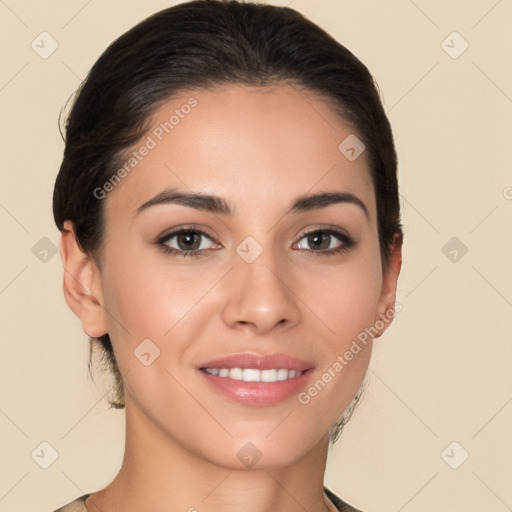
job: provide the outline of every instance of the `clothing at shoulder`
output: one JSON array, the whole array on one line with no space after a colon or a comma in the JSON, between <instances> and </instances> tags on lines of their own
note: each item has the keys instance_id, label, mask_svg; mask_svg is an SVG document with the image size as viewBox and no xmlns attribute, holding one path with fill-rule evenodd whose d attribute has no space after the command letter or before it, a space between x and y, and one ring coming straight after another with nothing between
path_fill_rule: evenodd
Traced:
<instances>
[{"instance_id":1,"label":"clothing at shoulder","mask_svg":"<svg viewBox=\"0 0 512 512\"><path fill-rule=\"evenodd\" d=\"M85 501L90 494L86 494L63 506L53 512L88 512L85 505ZM342 500L331 491L324 486L324 490L328 497L333 503L340 512L362 512L356 509L342 501Z\"/></svg>"},{"instance_id":2,"label":"clothing at shoulder","mask_svg":"<svg viewBox=\"0 0 512 512\"><path fill-rule=\"evenodd\" d=\"M344 502L336 495L331 491L324 486L324 491L327 495L328 497L333 503L340 512L363 512L358 509L356 509Z\"/></svg>"}]
</instances>

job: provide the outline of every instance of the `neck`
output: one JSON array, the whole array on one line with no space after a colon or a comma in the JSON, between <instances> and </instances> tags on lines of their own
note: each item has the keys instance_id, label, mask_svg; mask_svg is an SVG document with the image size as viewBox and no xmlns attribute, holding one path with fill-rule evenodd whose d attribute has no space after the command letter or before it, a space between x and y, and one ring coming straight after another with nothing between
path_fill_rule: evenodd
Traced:
<instances>
[{"instance_id":1,"label":"neck","mask_svg":"<svg viewBox=\"0 0 512 512\"><path fill-rule=\"evenodd\" d=\"M218 465L179 443L147 419L131 400L126 400L126 435L124 459L119 473L108 487L90 496L85 502L89 512L111 512L117 510L132 512L143 510L174 512L238 512L245 509L254 512L274 512L279 509L294 512L314 511L324 512L337 510L323 492L323 480L327 456L328 438L322 439L315 448L301 458L285 467L268 467L245 469Z\"/></svg>"}]
</instances>

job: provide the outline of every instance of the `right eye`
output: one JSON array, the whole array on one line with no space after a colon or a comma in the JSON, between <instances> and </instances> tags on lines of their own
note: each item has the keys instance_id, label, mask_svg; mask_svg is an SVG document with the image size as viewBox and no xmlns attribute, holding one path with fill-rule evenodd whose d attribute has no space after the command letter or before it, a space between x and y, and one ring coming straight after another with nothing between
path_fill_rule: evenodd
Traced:
<instances>
[{"instance_id":1,"label":"right eye","mask_svg":"<svg viewBox=\"0 0 512 512\"><path fill-rule=\"evenodd\" d=\"M211 244L215 244L209 235L201 230L188 228L181 228L165 235L159 239L157 243L166 253L182 257L198 257L203 252L209 249L213 249L212 247L208 247L209 243L205 239L209 240Z\"/></svg>"}]
</instances>

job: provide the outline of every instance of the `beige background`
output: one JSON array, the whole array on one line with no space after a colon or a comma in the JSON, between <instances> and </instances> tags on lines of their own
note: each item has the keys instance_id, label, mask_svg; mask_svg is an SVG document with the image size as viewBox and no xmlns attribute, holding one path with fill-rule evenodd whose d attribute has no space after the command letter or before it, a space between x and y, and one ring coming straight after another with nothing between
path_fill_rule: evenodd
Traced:
<instances>
[{"instance_id":1,"label":"beige background","mask_svg":"<svg viewBox=\"0 0 512 512\"><path fill-rule=\"evenodd\" d=\"M404 307L387 333L378 340L371 365L373 371L366 396L329 460L326 481L335 492L367 512L479 511L500 512L512 509L512 314L512 65L512 0L285 1L272 3L291 6L309 16L357 54L376 76L394 130L400 158L400 179L405 230L404 261L397 297ZM65 303L61 292L62 269L58 253L40 261L43 236L57 246L60 238L51 216L51 195L63 148L57 128L58 111L108 44L140 19L173 3L161 0L129 1L97 0L35 1L0 0L0 45L1 170L0 203L2 262L0 276L1 368L0 433L1 453L0 512L48 512L85 492L91 492L109 484L120 466L124 440L124 411L109 410L104 395L109 382L91 383L87 375L87 338ZM44 30L58 42L58 49L45 60L30 47ZM58 452L58 459L45 470L30 456L45 440ZM449 466L459 464L466 450L470 456L457 470ZM442 249L455 236L455 245Z\"/></svg>"}]
</instances>

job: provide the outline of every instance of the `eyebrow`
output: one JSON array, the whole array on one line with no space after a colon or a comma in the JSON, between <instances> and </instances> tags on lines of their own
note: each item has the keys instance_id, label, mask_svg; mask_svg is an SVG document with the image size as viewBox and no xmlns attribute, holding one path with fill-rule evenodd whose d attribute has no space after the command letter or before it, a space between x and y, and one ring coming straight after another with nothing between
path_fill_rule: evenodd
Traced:
<instances>
[{"instance_id":1,"label":"eyebrow","mask_svg":"<svg viewBox=\"0 0 512 512\"><path fill-rule=\"evenodd\" d=\"M185 192L175 188L166 189L141 205L136 211L136 215L149 208L157 205L172 204L177 204L204 211L215 214L232 215L234 211L226 200L218 196L193 192ZM333 204L342 203L347 203L356 205L362 210L367 218L369 218L368 210L366 206L358 197L351 193L347 192L325 192L321 193L303 195L296 198L287 213L297 213L320 209Z\"/></svg>"}]
</instances>

